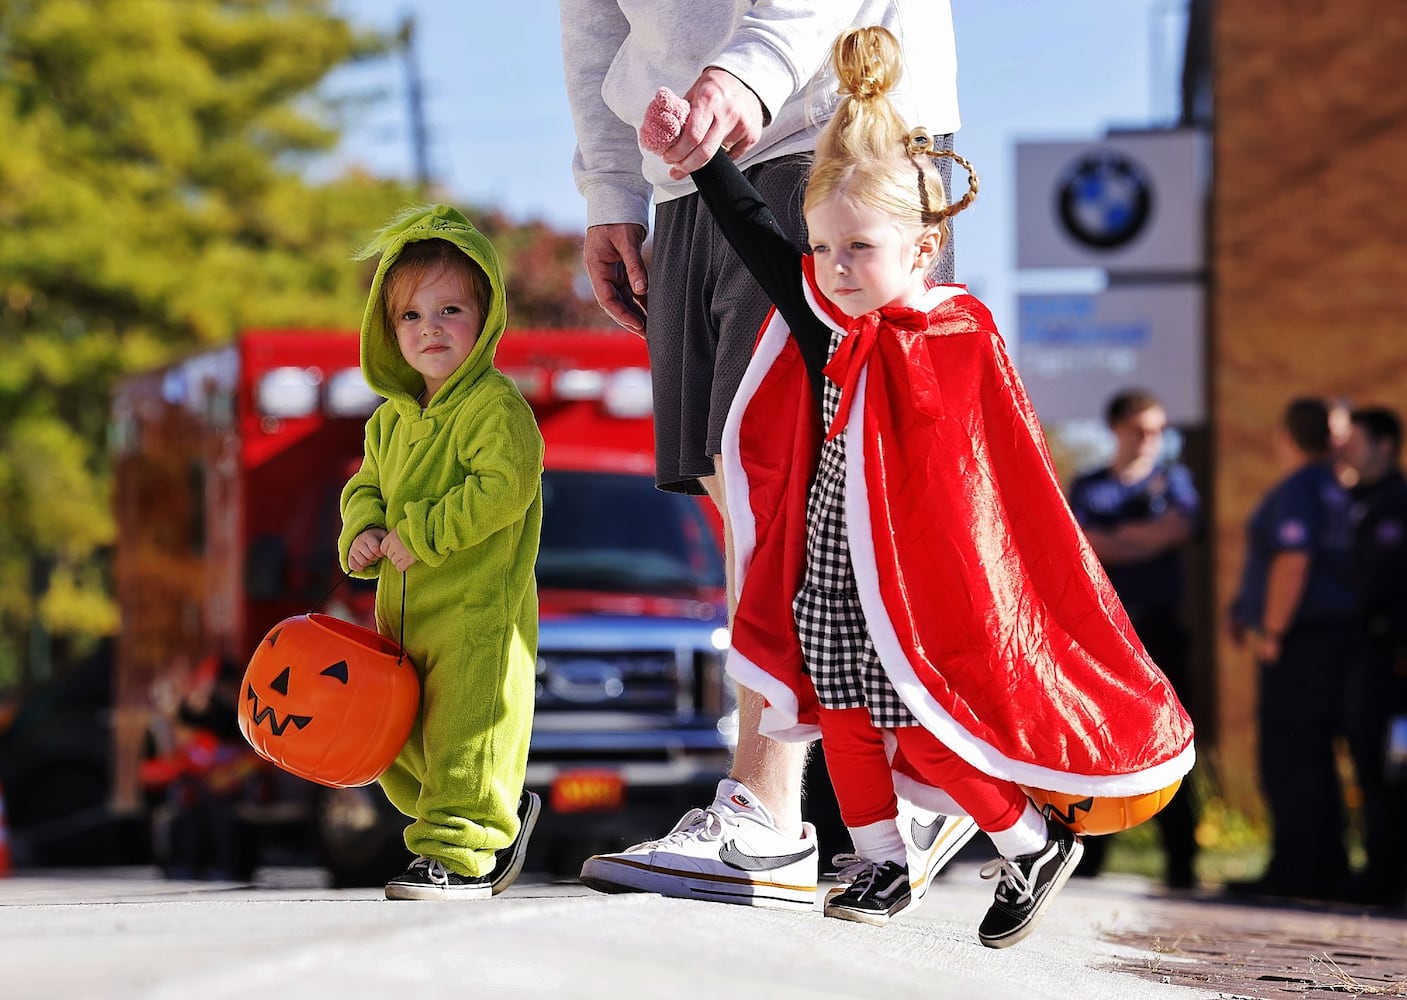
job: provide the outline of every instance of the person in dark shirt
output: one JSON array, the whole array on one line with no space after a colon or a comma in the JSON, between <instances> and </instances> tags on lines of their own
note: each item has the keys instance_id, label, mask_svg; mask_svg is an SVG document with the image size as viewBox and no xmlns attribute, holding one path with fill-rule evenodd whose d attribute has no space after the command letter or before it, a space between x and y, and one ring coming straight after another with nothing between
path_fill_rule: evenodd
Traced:
<instances>
[{"instance_id":1,"label":"person in dark shirt","mask_svg":"<svg viewBox=\"0 0 1407 1000\"><path fill-rule=\"evenodd\" d=\"M1184 585L1182 550L1198 530L1202 504L1188 468L1165 457L1166 410L1154 395L1138 388L1116 394L1106 405L1105 419L1116 441L1111 464L1077 477L1070 487L1070 506L1128 613L1135 630L1153 660L1161 667L1185 705L1190 697L1189 639L1181 614ZM1157 817L1166 856L1165 881L1170 888L1185 889L1194 886L1195 819L1191 789L1184 786ZM1099 873L1106 855L1108 838L1092 838L1076 874L1088 877Z\"/></svg>"},{"instance_id":2,"label":"person in dark shirt","mask_svg":"<svg viewBox=\"0 0 1407 1000\"><path fill-rule=\"evenodd\" d=\"M1367 407L1351 411L1351 429L1342 449L1342 458L1357 476L1352 490L1353 576L1360 602L1361 648L1345 692L1345 731L1363 800L1363 830L1367 867L1352 887L1354 900L1399 907L1407 903L1407 864L1398 848L1407 825L1407 791L1400 782L1388 780L1385 768L1391 719L1407 713L1407 482L1400 465L1402 426L1397 413L1384 407Z\"/></svg>"},{"instance_id":3,"label":"person in dark shirt","mask_svg":"<svg viewBox=\"0 0 1407 1000\"><path fill-rule=\"evenodd\" d=\"M1273 896L1327 899L1343 895L1347 873L1342 789L1335 764L1333 741L1340 729L1342 694L1358 636L1357 603L1350 574L1351 538L1348 494L1337 479L1331 458L1328 408L1322 400L1303 398L1290 402L1275 438L1276 450L1285 473L1250 515L1242 580L1229 617L1232 641L1251 652L1258 671L1259 773L1273 825L1272 857L1265 873L1255 881L1228 883L1228 890Z\"/></svg>"}]
</instances>

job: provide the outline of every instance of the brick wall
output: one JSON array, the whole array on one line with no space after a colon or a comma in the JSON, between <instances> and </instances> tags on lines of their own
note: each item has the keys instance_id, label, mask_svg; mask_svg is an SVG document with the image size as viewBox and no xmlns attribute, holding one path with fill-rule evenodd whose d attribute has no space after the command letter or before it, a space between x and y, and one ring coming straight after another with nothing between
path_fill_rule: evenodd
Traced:
<instances>
[{"instance_id":1,"label":"brick wall","mask_svg":"<svg viewBox=\"0 0 1407 1000\"><path fill-rule=\"evenodd\" d=\"M1212 405L1214 600L1223 610L1233 594L1242 559L1244 524L1256 501L1279 476L1269 445L1271 432L1288 398L1316 394L1391 405L1407 416L1407 1L1395 0L1215 0L1213 15L1215 95L1211 262L1210 397ZM1254 669L1246 656L1219 638L1216 651L1219 773L1233 802L1245 808L1255 805Z\"/></svg>"}]
</instances>

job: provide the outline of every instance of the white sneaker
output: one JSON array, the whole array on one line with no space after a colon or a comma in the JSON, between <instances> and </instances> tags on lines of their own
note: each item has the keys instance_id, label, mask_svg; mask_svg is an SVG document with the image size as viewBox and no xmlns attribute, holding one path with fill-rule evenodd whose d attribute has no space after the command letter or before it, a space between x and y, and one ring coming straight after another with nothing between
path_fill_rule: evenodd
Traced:
<instances>
[{"instance_id":1,"label":"white sneaker","mask_svg":"<svg viewBox=\"0 0 1407 1000\"><path fill-rule=\"evenodd\" d=\"M970 817L963 815L936 813L920 809L901 800L899 822L901 835L905 843L908 860L912 898L908 907L912 909L920 905L935 882L939 873L978 831L978 827Z\"/></svg>"},{"instance_id":2,"label":"white sneaker","mask_svg":"<svg viewBox=\"0 0 1407 1000\"><path fill-rule=\"evenodd\" d=\"M816 895L819 865L816 832L812 825L804 822L801 838L791 839L778 833L769 813L741 783L724 778L713 804L706 809L693 809L663 838L638 844L622 852L592 856L584 863L579 880L589 887L605 893L652 892L667 896L773 908L812 909Z\"/></svg>"}]
</instances>

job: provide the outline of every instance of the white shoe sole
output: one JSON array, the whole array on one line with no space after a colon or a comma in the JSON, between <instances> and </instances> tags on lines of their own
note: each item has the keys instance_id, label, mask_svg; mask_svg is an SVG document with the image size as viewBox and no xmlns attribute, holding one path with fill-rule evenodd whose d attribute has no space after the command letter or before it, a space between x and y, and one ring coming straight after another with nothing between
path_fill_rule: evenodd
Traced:
<instances>
[{"instance_id":1,"label":"white shoe sole","mask_svg":"<svg viewBox=\"0 0 1407 1000\"><path fill-rule=\"evenodd\" d=\"M394 883L386 885L385 896L389 900L446 901L470 901L491 899L492 892L487 884L470 887L444 888L432 886L416 886Z\"/></svg>"},{"instance_id":2,"label":"white shoe sole","mask_svg":"<svg viewBox=\"0 0 1407 1000\"><path fill-rule=\"evenodd\" d=\"M823 906L823 917L842 919L874 926L884 926L894 917L909 909L913 904L912 897L903 905L888 913L862 911L831 905L833 899L846 891L844 886L832 889L827 893Z\"/></svg>"},{"instance_id":3,"label":"white shoe sole","mask_svg":"<svg viewBox=\"0 0 1407 1000\"><path fill-rule=\"evenodd\" d=\"M608 893L648 892L674 898L686 898L767 908L810 909L814 907L817 883L795 884L738 876L669 868L630 857L614 855L599 855L586 859L580 877L581 883L597 891Z\"/></svg>"}]
</instances>

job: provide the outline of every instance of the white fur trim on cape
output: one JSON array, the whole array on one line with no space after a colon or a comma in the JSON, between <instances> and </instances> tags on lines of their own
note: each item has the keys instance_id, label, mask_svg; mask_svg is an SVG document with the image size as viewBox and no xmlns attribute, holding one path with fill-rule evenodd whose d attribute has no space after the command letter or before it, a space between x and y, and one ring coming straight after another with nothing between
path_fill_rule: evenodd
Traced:
<instances>
[{"instance_id":1,"label":"white fur trim on cape","mask_svg":"<svg viewBox=\"0 0 1407 1000\"><path fill-rule=\"evenodd\" d=\"M727 675L738 684L763 696L768 701L763 710L759 725L759 733L780 742L810 742L820 738L819 726L798 723L798 701L794 691L786 684L766 671L734 649L729 652L725 667Z\"/></svg>"},{"instance_id":2,"label":"white fur trim on cape","mask_svg":"<svg viewBox=\"0 0 1407 1000\"><path fill-rule=\"evenodd\" d=\"M789 335L788 326L774 308L764 322L759 339L728 412L721 439L722 462L724 478L724 500L728 515L734 550L733 601L739 596L756 544L756 525L752 513L747 474L740 457L740 431L743 415L766 375L786 345Z\"/></svg>"},{"instance_id":3,"label":"white fur trim on cape","mask_svg":"<svg viewBox=\"0 0 1407 1000\"><path fill-rule=\"evenodd\" d=\"M740 431L743 414L770 369L787 344L790 329L774 309L764 323L759 339L726 418L722 438L722 460L726 506L733 540L734 564L732 579L734 601L740 596L756 545L756 525L752 512L748 477L740 457ZM819 727L798 723L798 700L791 688L758 666L733 648L728 655L725 666L727 674L738 684L762 695L767 700L759 730L773 739L786 742L809 742L819 738Z\"/></svg>"}]
</instances>

